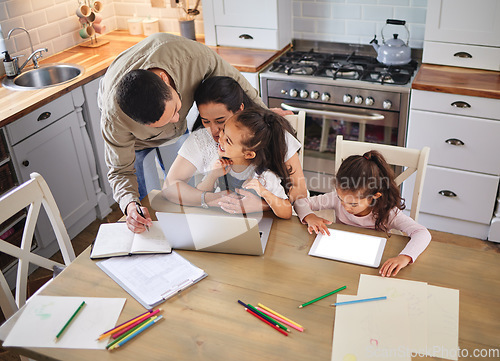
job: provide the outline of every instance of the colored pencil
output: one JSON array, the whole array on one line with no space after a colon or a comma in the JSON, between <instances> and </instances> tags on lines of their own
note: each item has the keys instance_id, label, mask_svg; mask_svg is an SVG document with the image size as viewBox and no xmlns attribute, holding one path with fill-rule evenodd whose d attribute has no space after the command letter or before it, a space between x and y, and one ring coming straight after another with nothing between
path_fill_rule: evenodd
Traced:
<instances>
[{"instance_id":1,"label":"colored pencil","mask_svg":"<svg viewBox=\"0 0 500 361\"><path fill-rule=\"evenodd\" d=\"M266 320L257 314L252 311L248 308L245 308L246 311L259 319L267 324L273 328L286 336L288 336L288 333L284 331L280 328L272 323Z\"/></svg>"},{"instance_id":2,"label":"colored pencil","mask_svg":"<svg viewBox=\"0 0 500 361\"><path fill-rule=\"evenodd\" d=\"M119 342L110 349L115 349L120 347L124 344L132 339L147 329L155 324L160 320L164 317L163 316L159 316L154 319L153 318L149 319L147 323L130 335Z\"/></svg>"},{"instance_id":3,"label":"colored pencil","mask_svg":"<svg viewBox=\"0 0 500 361\"><path fill-rule=\"evenodd\" d=\"M330 305L333 306L337 306L351 304L366 302L372 301L383 300L387 299L386 295L381 297L369 298L365 299L353 300L350 301L338 302Z\"/></svg>"},{"instance_id":4,"label":"colored pencil","mask_svg":"<svg viewBox=\"0 0 500 361\"><path fill-rule=\"evenodd\" d=\"M305 328L301 325L286 317L273 310L268 307L267 307L260 303L258 303L258 306L267 311L295 325L300 328L304 329Z\"/></svg>"},{"instance_id":5,"label":"colored pencil","mask_svg":"<svg viewBox=\"0 0 500 361\"><path fill-rule=\"evenodd\" d=\"M305 303L297 307L301 308L318 301L322 299L338 292L347 288L344 286L333 291L319 297Z\"/></svg>"},{"instance_id":6,"label":"colored pencil","mask_svg":"<svg viewBox=\"0 0 500 361\"><path fill-rule=\"evenodd\" d=\"M72 321L74 320L77 315L82 309L86 304L85 301L83 301L72 315L59 332L56 336L56 343Z\"/></svg>"},{"instance_id":7,"label":"colored pencil","mask_svg":"<svg viewBox=\"0 0 500 361\"><path fill-rule=\"evenodd\" d=\"M277 321L289 326L301 332L305 331L302 329L304 328L299 327L294 324L291 323L272 313L267 311L260 307L257 307L257 310L276 320Z\"/></svg>"},{"instance_id":8,"label":"colored pencil","mask_svg":"<svg viewBox=\"0 0 500 361\"><path fill-rule=\"evenodd\" d=\"M98 337L98 340L101 340L114 333L115 333L133 323L138 319L149 313L153 312L153 309L150 309L150 310L125 322L105 332Z\"/></svg>"},{"instance_id":9,"label":"colored pencil","mask_svg":"<svg viewBox=\"0 0 500 361\"><path fill-rule=\"evenodd\" d=\"M246 304L240 300L238 300L238 304L239 303L244 306L244 307L249 309L260 316L261 317L265 319L269 322L279 327L283 330L289 332L291 331L277 321L262 313L256 309L256 308L249 304Z\"/></svg>"},{"instance_id":10,"label":"colored pencil","mask_svg":"<svg viewBox=\"0 0 500 361\"><path fill-rule=\"evenodd\" d=\"M112 334L111 336L114 340L120 336L136 326L141 323L145 320L157 314L162 310L158 309L154 311L139 318L133 323L123 329Z\"/></svg>"},{"instance_id":11,"label":"colored pencil","mask_svg":"<svg viewBox=\"0 0 500 361\"><path fill-rule=\"evenodd\" d=\"M106 345L106 349L112 348L111 347L124 339L146 324L147 323L148 323L152 320L156 319L159 316L154 316L150 318L142 321L142 322L131 329L130 329L119 337L115 339Z\"/></svg>"}]
</instances>

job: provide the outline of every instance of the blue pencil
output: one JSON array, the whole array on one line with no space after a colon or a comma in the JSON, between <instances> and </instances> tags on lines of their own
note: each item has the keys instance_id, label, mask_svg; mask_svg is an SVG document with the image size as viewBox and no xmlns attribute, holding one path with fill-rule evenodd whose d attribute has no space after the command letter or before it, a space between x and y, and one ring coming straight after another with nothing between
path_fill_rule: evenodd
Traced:
<instances>
[{"instance_id":1,"label":"blue pencil","mask_svg":"<svg viewBox=\"0 0 500 361\"><path fill-rule=\"evenodd\" d=\"M355 300L342 302L338 302L333 304L331 304L331 306L335 306L351 304L371 301L384 300L388 298L385 296L381 297L370 298L357 300Z\"/></svg>"},{"instance_id":2,"label":"blue pencil","mask_svg":"<svg viewBox=\"0 0 500 361\"><path fill-rule=\"evenodd\" d=\"M164 317L162 316L158 316L158 317L154 319L152 318L145 324L134 332L116 344L109 348L109 350L110 350L121 347L124 344L142 332L148 328L152 326L161 319Z\"/></svg>"}]
</instances>

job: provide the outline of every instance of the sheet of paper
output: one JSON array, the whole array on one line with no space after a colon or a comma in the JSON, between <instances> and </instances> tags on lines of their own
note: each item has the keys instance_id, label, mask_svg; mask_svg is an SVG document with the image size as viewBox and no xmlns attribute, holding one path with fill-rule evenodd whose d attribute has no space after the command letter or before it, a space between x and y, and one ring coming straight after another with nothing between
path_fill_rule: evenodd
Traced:
<instances>
[{"instance_id":1,"label":"sheet of paper","mask_svg":"<svg viewBox=\"0 0 500 361\"><path fill-rule=\"evenodd\" d=\"M153 221L153 225L149 229L149 231L143 232L135 235L133 244L131 250L132 253L138 253L136 252L146 251L150 253L155 251L160 252L165 252L166 249L171 249L160 226L157 221Z\"/></svg>"},{"instance_id":2,"label":"sheet of paper","mask_svg":"<svg viewBox=\"0 0 500 361\"><path fill-rule=\"evenodd\" d=\"M410 322L408 312L408 302L401 298L339 306L335 307L335 318L331 361L371 361L375 360L394 361L411 361L411 354L409 350L410 340ZM366 297L345 295L337 295L337 302L349 301Z\"/></svg>"},{"instance_id":3,"label":"sheet of paper","mask_svg":"<svg viewBox=\"0 0 500 361\"><path fill-rule=\"evenodd\" d=\"M453 360L458 360L459 318L459 290L428 285L428 341L427 354L430 356Z\"/></svg>"},{"instance_id":4,"label":"sheet of paper","mask_svg":"<svg viewBox=\"0 0 500 361\"><path fill-rule=\"evenodd\" d=\"M409 281L401 279L376 276L361 274L358 289L358 296L369 297L386 296L391 299L404 299L408 302L409 308L409 314L411 325L411 351L425 354L427 343L427 332L428 328L427 321L428 316L427 287L427 283L423 282Z\"/></svg>"},{"instance_id":5,"label":"sheet of paper","mask_svg":"<svg viewBox=\"0 0 500 361\"><path fill-rule=\"evenodd\" d=\"M115 326L126 300L125 298L66 297L50 296L36 296L31 298L3 344L3 346L60 348L83 349L105 349L108 340L97 341L99 335ZM55 337L73 314L83 300L86 304L76 316L56 343Z\"/></svg>"}]
</instances>

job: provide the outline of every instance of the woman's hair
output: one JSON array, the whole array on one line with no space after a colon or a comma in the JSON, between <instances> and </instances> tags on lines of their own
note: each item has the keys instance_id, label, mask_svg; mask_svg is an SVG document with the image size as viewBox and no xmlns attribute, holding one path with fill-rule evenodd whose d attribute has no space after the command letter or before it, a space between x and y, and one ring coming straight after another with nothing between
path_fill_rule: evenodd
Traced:
<instances>
[{"instance_id":1,"label":"woman's hair","mask_svg":"<svg viewBox=\"0 0 500 361\"><path fill-rule=\"evenodd\" d=\"M152 124L158 121L165 111L165 103L173 99L171 91L164 81L157 75L151 71L142 69L136 69L125 74L118 84L116 98L118 104L124 113L135 121L142 124Z\"/></svg>"},{"instance_id":2,"label":"woman's hair","mask_svg":"<svg viewBox=\"0 0 500 361\"><path fill-rule=\"evenodd\" d=\"M294 134L294 130L286 119L270 110L259 107L254 107L250 108L246 108L231 118L236 122L236 126L243 127L248 130L247 134L242 137L242 145L245 150L255 151L255 158L252 159L252 164L255 166L257 174L261 174L268 169L274 172L281 179L281 183L288 194L290 183L290 176L293 172L292 168L287 168L285 161L287 151L286 132Z\"/></svg>"},{"instance_id":3,"label":"woman's hair","mask_svg":"<svg viewBox=\"0 0 500 361\"><path fill-rule=\"evenodd\" d=\"M194 95L194 99L197 105L198 106L210 103L215 103L224 104L228 111L235 113L240 110L241 104L244 104L244 108L255 106L255 103L251 100L237 81L230 77L224 76L214 76L204 80L197 89ZM198 116L193 126L193 131L203 126L202 125L201 116Z\"/></svg>"},{"instance_id":4,"label":"woman's hair","mask_svg":"<svg viewBox=\"0 0 500 361\"><path fill-rule=\"evenodd\" d=\"M401 198L399 189L394 180L395 175L392 169L380 153L372 150L362 155L356 155L350 156L343 161L335 177L335 183L336 187L346 191L355 192L360 192L361 198L367 198L374 195L379 192L382 196L377 199L373 199L372 207L372 211L375 217L375 229L389 232L386 228L391 210L396 207L401 210L405 209L404 199Z\"/></svg>"}]
</instances>

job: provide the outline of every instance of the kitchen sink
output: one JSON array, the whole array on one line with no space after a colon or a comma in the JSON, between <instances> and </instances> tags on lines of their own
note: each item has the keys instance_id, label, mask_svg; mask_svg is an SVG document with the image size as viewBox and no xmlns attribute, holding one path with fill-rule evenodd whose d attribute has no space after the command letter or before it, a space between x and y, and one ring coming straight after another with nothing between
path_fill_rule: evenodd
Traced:
<instances>
[{"instance_id":1,"label":"kitchen sink","mask_svg":"<svg viewBox=\"0 0 500 361\"><path fill-rule=\"evenodd\" d=\"M25 71L13 78L9 78L5 77L2 82L2 85L7 88L13 90L32 90L41 89L62 84L70 81L80 76L84 73L84 67L75 64L65 63L58 63L56 64L46 64L42 65L38 68Z\"/></svg>"}]
</instances>

